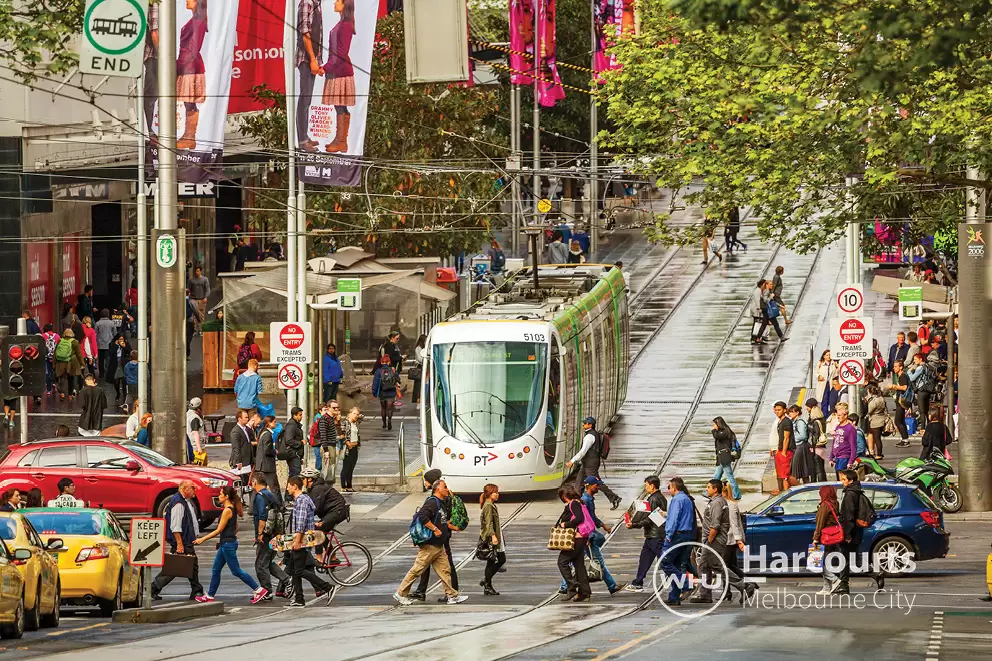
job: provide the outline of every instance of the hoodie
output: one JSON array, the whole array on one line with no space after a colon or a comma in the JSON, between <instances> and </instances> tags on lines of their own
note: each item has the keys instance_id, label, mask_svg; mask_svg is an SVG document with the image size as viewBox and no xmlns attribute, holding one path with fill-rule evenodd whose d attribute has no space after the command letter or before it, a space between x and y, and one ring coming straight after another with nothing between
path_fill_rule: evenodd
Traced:
<instances>
[{"instance_id":1,"label":"hoodie","mask_svg":"<svg viewBox=\"0 0 992 661\"><path fill-rule=\"evenodd\" d=\"M244 409L251 409L257 407L259 402L258 396L262 391L262 379L256 372L250 371L246 371L239 375L235 383L234 389L236 396L238 407Z\"/></svg>"}]
</instances>

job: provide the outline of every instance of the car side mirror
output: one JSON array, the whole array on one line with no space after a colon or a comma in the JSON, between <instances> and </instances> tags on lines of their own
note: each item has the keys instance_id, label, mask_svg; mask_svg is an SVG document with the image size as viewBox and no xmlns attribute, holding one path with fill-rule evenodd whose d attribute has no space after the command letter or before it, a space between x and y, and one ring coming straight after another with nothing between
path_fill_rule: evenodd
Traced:
<instances>
[{"instance_id":1,"label":"car side mirror","mask_svg":"<svg viewBox=\"0 0 992 661\"><path fill-rule=\"evenodd\" d=\"M141 466L139 462L135 460L128 460L125 465L125 470L132 472L138 472L141 470Z\"/></svg>"},{"instance_id":2,"label":"car side mirror","mask_svg":"<svg viewBox=\"0 0 992 661\"><path fill-rule=\"evenodd\" d=\"M784 509L782 506L777 505L772 507L767 511L766 515L773 517L782 516L785 514Z\"/></svg>"},{"instance_id":3,"label":"car side mirror","mask_svg":"<svg viewBox=\"0 0 992 661\"><path fill-rule=\"evenodd\" d=\"M31 559L32 555L31 551L27 549L15 549L13 556L14 560L19 561L26 561Z\"/></svg>"},{"instance_id":4,"label":"car side mirror","mask_svg":"<svg viewBox=\"0 0 992 661\"><path fill-rule=\"evenodd\" d=\"M56 550L60 549L64 547L64 543L63 539L59 538L50 538L47 543L45 547L48 551Z\"/></svg>"}]
</instances>

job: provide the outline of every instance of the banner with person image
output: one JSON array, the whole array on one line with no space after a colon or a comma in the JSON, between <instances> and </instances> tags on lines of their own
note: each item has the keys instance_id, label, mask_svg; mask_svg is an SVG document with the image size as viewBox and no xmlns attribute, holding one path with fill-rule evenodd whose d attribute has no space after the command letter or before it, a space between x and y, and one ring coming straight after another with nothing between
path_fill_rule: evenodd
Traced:
<instances>
[{"instance_id":1,"label":"banner with person image","mask_svg":"<svg viewBox=\"0 0 992 661\"><path fill-rule=\"evenodd\" d=\"M205 183L219 166L223 156L225 126L231 82L233 57L239 6L239 0L180 0L177 4L176 28L177 32L176 96L177 140L178 181L185 183ZM153 76L157 82L158 37L158 6L154 2L150 11L149 31L145 55L146 79ZM156 104L154 120L150 121L148 139L153 167L158 169L158 115L165 110Z\"/></svg>"},{"instance_id":2,"label":"banner with person image","mask_svg":"<svg viewBox=\"0 0 992 661\"><path fill-rule=\"evenodd\" d=\"M332 186L358 186L361 178L360 160L364 150L373 45L379 4L377 0L293 0L297 6L296 74L297 107L296 116L296 142L299 176L304 183Z\"/></svg>"}]
</instances>

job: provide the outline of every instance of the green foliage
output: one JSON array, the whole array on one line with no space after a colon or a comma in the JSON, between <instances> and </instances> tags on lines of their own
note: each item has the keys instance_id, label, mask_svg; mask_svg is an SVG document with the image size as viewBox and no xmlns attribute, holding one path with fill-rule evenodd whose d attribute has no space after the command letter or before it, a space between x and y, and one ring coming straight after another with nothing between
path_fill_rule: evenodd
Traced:
<instances>
[{"instance_id":1,"label":"green foliage","mask_svg":"<svg viewBox=\"0 0 992 661\"><path fill-rule=\"evenodd\" d=\"M84 0L0 0L0 59L3 67L10 69L19 77L27 81L46 74L63 74L79 64L72 39L82 31Z\"/></svg>"},{"instance_id":2,"label":"green foliage","mask_svg":"<svg viewBox=\"0 0 992 661\"><path fill-rule=\"evenodd\" d=\"M934 0L793 1L789 0L642 0L640 35L616 46L623 69L609 76L605 92L608 114L616 128L602 137L609 148L639 159L637 168L656 178L660 186L678 188L705 181L706 189L689 197L718 217L732 206L751 206L762 239L778 241L798 250L810 251L836 238L850 220L869 224L877 218L910 223L917 238L954 225L964 214L963 189L967 182L964 167L973 164L989 173L992 162L989 84L992 72L987 52L991 28L987 20L988 1L945 3ZM689 240L692 232L668 227L663 217L651 236L668 241ZM847 176L857 179L855 186L845 187Z\"/></svg>"}]
</instances>

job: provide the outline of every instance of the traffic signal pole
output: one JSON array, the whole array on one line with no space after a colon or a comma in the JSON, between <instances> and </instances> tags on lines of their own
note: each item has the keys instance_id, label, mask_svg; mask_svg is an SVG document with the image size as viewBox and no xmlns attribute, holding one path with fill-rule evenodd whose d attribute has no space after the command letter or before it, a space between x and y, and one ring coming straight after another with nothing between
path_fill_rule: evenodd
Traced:
<instances>
[{"instance_id":1,"label":"traffic signal pole","mask_svg":"<svg viewBox=\"0 0 992 661\"><path fill-rule=\"evenodd\" d=\"M19 408L22 416L20 428L20 443L25 445L28 441L28 396L19 396ZM27 320L22 317L18 317L16 327L18 335L27 335Z\"/></svg>"}]
</instances>

